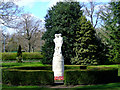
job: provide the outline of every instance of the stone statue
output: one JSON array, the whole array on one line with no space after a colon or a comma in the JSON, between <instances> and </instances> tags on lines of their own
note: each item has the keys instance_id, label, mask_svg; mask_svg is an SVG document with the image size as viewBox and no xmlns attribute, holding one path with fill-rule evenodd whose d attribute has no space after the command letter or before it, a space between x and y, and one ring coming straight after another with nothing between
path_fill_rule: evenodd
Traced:
<instances>
[{"instance_id":1,"label":"stone statue","mask_svg":"<svg viewBox=\"0 0 120 90\"><path fill-rule=\"evenodd\" d=\"M54 79L56 80L63 80L64 68L64 58L63 58L61 49L63 42L63 37L62 39L61 34L55 34L55 39L54 40L55 46L54 53L53 60L52 64L53 62L52 69L54 72ZM56 78L57 76L57 79Z\"/></svg>"},{"instance_id":2,"label":"stone statue","mask_svg":"<svg viewBox=\"0 0 120 90\"><path fill-rule=\"evenodd\" d=\"M62 54L61 49L63 42L63 37L62 39L61 34L55 34L55 40L54 38L55 47L55 51L54 56L57 55L58 55Z\"/></svg>"}]
</instances>

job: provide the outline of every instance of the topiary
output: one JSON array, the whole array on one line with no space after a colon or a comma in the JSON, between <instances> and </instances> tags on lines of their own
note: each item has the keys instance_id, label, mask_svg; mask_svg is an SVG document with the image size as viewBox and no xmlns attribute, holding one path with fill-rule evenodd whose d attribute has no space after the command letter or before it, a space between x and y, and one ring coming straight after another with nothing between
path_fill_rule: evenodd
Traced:
<instances>
[{"instance_id":1,"label":"topiary","mask_svg":"<svg viewBox=\"0 0 120 90\"><path fill-rule=\"evenodd\" d=\"M17 62L20 63L22 62L22 56L21 45L19 45L17 53Z\"/></svg>"}]
</instances>

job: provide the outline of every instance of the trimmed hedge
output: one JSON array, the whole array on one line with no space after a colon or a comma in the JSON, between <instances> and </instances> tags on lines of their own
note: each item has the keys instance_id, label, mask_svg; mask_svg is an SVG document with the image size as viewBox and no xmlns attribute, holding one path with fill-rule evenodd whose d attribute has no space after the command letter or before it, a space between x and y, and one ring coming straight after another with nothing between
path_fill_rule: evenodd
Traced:
<instances>
[{"instance_id":1,"label":"trimmed hedge","mask_svg":"<svg viewBox=\"0 0 120 90\"><path fill-rule=\"evenodd\" d=\"M16 85L52 85L54 82L54 75L52 71L44 70L25 70L11 69L5 69L7 70L3 70L2 73L2 82L3 84Z\"/></svg>"},{"instance_id":2,"label":"trimmed hedge","mask_svg":"<svg viewBox=\"0 0 120 90\"><path fill-rule=\"evenodd\" d=\"M27 52L24 52L22 55L24 60L28 60L28 59L32 60L33 59L42 59L43 58L43 54L42 56L40 52L29 52L31 53Z\"/></svg>"},{"instance_id":3,"label":"trimmed hedge","mask_svg":"<svg viewBox=\"0 0 120 90\"><path fill-rule=\"evenodd\" d=\"M100 68L96 69L98 68L94 69L90 69L82 70L66 70L64 73L64 84L67 85L71 85L86 84L97 84L104 83L108 83L116 81L116 80L118 76L118 69L116 68L102 68L104 69Z\"/></svg>"},{"instance_id":4,"label":"trimmed hedge","mask_svg":"<svg viewBox=\"0 0 120 90\"><path fill-rule=\"evenodd\" d=\"M3 62L5 60L16 60L17 54L18 53L13 53L7 52L9 53L6 52L4 53L2 53L2 58Z\"/></svg>"},{"instance_id":5,"label":"trimmed hedge","mask_svg":"<svg viewBox=\"0 0 120 90\"><path fill-rule=\"evenodd\" d=\"M23 60L28 60L41 59L43 58L43 54L42 56L40 52L23 52L22 55ZM4 52L6 53L2 53L2 58L3 62L5 60L16 60L17 54L18 53Z\"/></svg>"}]
</instances>

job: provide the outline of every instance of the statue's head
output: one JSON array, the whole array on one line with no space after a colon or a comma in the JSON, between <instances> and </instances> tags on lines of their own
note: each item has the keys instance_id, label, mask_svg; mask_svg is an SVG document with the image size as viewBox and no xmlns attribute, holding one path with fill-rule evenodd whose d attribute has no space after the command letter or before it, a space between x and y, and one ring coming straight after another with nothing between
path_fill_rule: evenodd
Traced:
<instances>
[{"instance_id":1,"label":"statue's head","mask_svg":"<svg viewBox=\"0 0 120 90\"><path fill-rule=\"evenodd\" d=\"M61 34L55 34L55 38L57 38L61 37Z\"/></svg>"}]
</instances>

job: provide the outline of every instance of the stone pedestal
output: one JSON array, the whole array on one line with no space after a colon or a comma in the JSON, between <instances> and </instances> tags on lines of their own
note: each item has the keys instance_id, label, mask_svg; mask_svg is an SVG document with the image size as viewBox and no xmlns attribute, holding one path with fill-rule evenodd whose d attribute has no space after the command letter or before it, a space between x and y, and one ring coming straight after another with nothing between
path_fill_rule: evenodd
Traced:
<instances>
[{"instance_id":1,"label":"stone pedestal","mask_svg":"<svg viewBox=\"0 0 120 90\"><path fill-rule=\"evenodd\" d=\"M64 78L64 59L62 55L61 48L63 42L62 39L61 34L55 34L55 40L54 38L55 46L55 50L52 63L52 69L54 73L54 80L63 80Z\"/></svg>"},{"instance_id":2,"label":"stone pedestal","mask_svg":"<svg viewBox=\"0 0 120 90\"><path fill-rule=\"evenodd\" d=\"M58 56L53 57L53 64L52 68L54 72L55 81L56 80L63 80L64 72L64 60L62 56L62 55Z\"/></svg>"}]
</instances>

